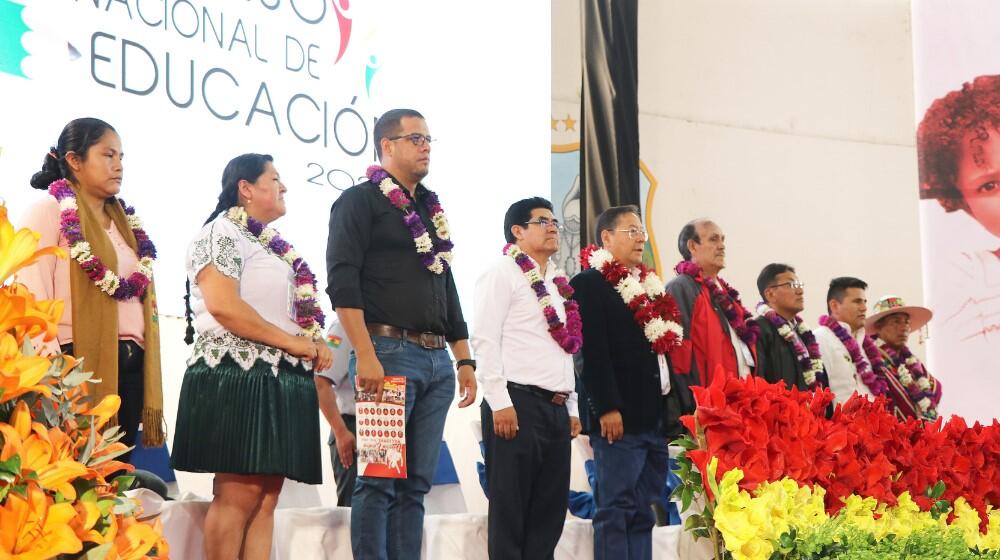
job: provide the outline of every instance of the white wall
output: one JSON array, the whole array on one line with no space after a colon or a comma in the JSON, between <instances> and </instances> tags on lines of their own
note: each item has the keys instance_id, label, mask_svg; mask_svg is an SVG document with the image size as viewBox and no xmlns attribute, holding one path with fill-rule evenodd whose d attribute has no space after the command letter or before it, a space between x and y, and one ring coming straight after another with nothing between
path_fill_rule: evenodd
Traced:
<instances>
[{"instance_id":1,"label":"white wall","mask_svg":"<svg viewBox=\"0 0 1000 560\"><path fill-rule=\"evenodd\" d=\"M920 242L917 203L909 0L835 1L640 0L639 7L639 92L641 157L659 183L651 216L660 257L668 269L679 259L675 239L683 223L700 216L712 217L727 234L729 267L722 274L742 292L744 304L751 308L759 299L755 278L765 263L778 261L794 265L807 286L805 319L812 325L825 310L825 294L830 277L856 275L870 283L869 301L891 292L914 302L922 301ZM557 24L579 18L579 5L573 0L556 0L553 12L553 116L579 106L579 27ZM553 144L566 142L564 131L553 131Z\"/></svg>"}]
</instances>

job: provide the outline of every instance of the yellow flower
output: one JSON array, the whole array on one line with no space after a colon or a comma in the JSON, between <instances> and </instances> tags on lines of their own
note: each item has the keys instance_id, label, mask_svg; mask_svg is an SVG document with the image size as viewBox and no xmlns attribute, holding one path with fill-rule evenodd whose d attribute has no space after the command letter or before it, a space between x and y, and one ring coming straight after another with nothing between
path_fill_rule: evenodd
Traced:
<instances>
[{"instance_id":1,"label":"yellow flower","mask_svg":"<svg viewBox=\"0 0 1000 560\"><path fill-rule=\"evenodd\" d=\"M951 527L961 530L966 543L970 548L975 547L980 545L981 536L979 528L980 520L978 513L975 509L971 507L963 497L959 497L954 503L953 508L954 518L950 525Z\"/></svg>"},{"instance_id":2,"label":"yellow flower","mask_svg":"<svg viewBox=\"0 0 1000 560\"><path fill-rule=\"evenodd\" d=\"M848 525L853 526L863 531L874 533L875 529L875 524L874 513L878 504L876 499L872 497L863 498L857 495L853 494L844 500L845 504L841 512L844 517L844 522Z\"/></svg>"},{"instance_id":3,"label":"yellow flower","mask_svg":"<svg viewBox=\"0 0 1000 560\"><path fill-rule=\"evenodd\" d=\"M25 228L15 231L7 216L7 210L4 205L0 205L0 286L16 271L32 264L40 257L47 255L55 255L61 258L65 258L65 252L57 247L48 247L36 251L40 235Z\"/></svg>"},{"instance_id":4,"label":"yellow flower","mask_svg":"<svg viewBox=\"0 0 1000 560\"><path fill-rule=\"evenodd\" d=\"M716 505L713 515L716 528L722 536L727 550L731 552L735 560L767 560L775 549L767 536L773 532L769 518L768 501L764 499L753 499L746 491L739 489L738 483L745 477L741 469L732 469L724 474L720 482ZM708 469L710 476L714 477L717 466L717 458L713 458Z\"/></svg>"},{"instance_id":5,"label":"yellow flower","mask_svg":"<svg viewBox=\"0 0 1000 560\"><path fill-rule=\"evenodd\" d=\"M52 498L36 485L29 483L26 490L26 496L13 492L9 493L0 508L0 558L14 560L45 560L61 554L69 554L79 552L82 548L82 544L69 524L77 515L71 503L54 504Z\"/></svg>"}]
</instances>

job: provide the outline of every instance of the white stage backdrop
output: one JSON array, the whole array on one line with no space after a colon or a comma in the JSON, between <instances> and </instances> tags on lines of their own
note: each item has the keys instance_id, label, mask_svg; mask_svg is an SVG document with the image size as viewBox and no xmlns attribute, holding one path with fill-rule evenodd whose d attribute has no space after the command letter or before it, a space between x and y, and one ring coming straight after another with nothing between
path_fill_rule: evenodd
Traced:
<instances>
[{"instance_id":1,"label":"white stage backdrop","mask_svg":"<svg viewBox=\"0 0 1000 560\"><path fill-rule=\"evenodd\" d=\"M997 415L995 394L1000 387L1000 257L1000 240L1000 158L1000 76L1000 59L997 55L1000 50L1000 5L990 0L915 0L912 4L916 119L919 127L918 150L921 161L920 202L925 293L935 316L931 324L928 356L932 373L943 381L945 412L961 414L970 420L988 421ZM978 108L969 104L975 97L955 93L974 80L976 89L993 89L991 96L979 96Z\"/></svg>"},{"instance_id":2,"label":"white stage backdrop","mask_svg":"<svg viewBox=\"0 0 1000 560\"><path fill-rule=\"evenodd\" d=\"M306 257L326 288L324 259L329 206L374 160L372 129L377 116L391 107L413 107L425 113L434 142L428 186L438 191L453 226L456 249L455 272L466 306L476 274L502 247L502 213L516 198L549 193L549 6L542 2L491 2L383 0L0 0L0 192L16 222L40 192L27 185L66 122L81 115L103 118L119 130L126 155L122 198L136 207L160 253L155 270L162 314L182 314L183 256L186 245L215 205L222 170L229 159L243 152L271 153L288 189L288 215L274 224Z\"/></svg>"}]
</instances>

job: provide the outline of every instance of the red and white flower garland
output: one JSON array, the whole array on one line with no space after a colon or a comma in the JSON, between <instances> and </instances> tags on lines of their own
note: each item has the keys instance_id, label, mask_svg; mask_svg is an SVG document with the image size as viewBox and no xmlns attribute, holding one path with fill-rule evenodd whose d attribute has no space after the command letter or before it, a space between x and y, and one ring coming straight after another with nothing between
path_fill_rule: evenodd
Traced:
<instances>
[{"instance_id":1,"label":"red and white flower garland","mask_svg":"<svg viewBox=\"0 0 1000 560\"><path fill-rule=\"evenodd\" d=\"M659 354L666 354L681 345L683 340L683 328L679 322L680 315L678 307L671 296L665 292L663 281L651 270L641 264L636 269L637 274L621 263L607 250L590 246L584 249L582 261L587 267L597 269L615 289L632 312L635 319L655 352Z\"/></svg>"}]
</instances>

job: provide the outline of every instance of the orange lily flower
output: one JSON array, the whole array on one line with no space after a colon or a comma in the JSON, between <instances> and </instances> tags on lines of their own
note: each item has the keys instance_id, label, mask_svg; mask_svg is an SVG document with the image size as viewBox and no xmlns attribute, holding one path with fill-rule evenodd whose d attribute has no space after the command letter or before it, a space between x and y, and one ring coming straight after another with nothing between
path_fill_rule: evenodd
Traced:
<instances>
[{"instance_id":1,"label":"orange lily flower","mask_svg":"<svg viewBox=\"0 0 1000 560\"><path fill-rule=\"evenodd\" d=\"M9 401L26 393L40 393L50 396L51 392L49 387L39 383L48 371L52 363L48 358L37 356L25 356L21 354L19 346L14 336L7 332L0 332L0 388L3 392L0 396L0 403Z\"/></svg>"},{"instance_id":2,"label":"orange lily flower","mask_svg":"<svg viewBox=\"0 0 1000 560\"><path fill-rule=\"evenodd\" d=\"M26 497L14 492L9 493L0 508L0 560L45 560L61 554L69 554L81 551L82 544L69 524L76 516L76 512L71 503L54 504L52 499L33 483L28 484Z\"/></svg>"},{"instance_id":3,"label":"orange lily flower","mask_svg":"<svg viewBox=\"0 0 1000 560\"><path fill-rule=\"evenodd\" d=\"M15 231L7 216L7 208L0 204L0 286L16 271L32 264L40 257L48 255L54 255L60 258L65 258L66 254L64 250L56 246L36 250L40 235L26 228Z\"/></svg>"}]
</instances>

